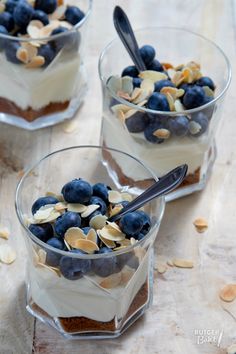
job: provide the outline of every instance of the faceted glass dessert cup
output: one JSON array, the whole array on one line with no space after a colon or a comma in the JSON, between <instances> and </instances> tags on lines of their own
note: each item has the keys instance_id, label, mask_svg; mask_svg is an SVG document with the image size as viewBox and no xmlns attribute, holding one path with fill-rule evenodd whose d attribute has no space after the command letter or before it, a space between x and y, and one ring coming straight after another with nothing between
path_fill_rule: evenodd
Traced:
<instances>
[{"instance_id":1,"label":"faceted glass dessert cup","mask_svg":"<svg viewBox=\"0 0 236 354\"><path fill-rule=\"evenodd\" d=\"M124 68L132 64L131 60L119 38L115 39L105 48L100 57L99 64L99 72L102 85L103 99L103 112L101 134L101 145L118 148L138 158L153 170L156 175L160 177L170 170L181 164L188 163L188 174L180 187L166 196L166 201L171 200L203 189L208 179L216 157L216 151L215 136L217 127L222 114L223 100L231 79L231 71L229 61L221 49L215 44L202 36L186 30L174 28L155 27L137 30L135 34L140 47L146 44L153 46L156 51L156 58L165 65L166 72L170 78L171 71L166 69L178 66L180 71L182 64L194 62L194 69L198 68L199 63L202 75L210 77L216 86L214 97L208 97L207 103L196 108L185 110L180 99L176 100L180 104L168 112L148 109L144 106L149 98L141 95L135 100L138 104L133 104L130 98L134 89L127 78L119 79ZM169 122L175 123L179 116L185 116L184 120L188 125L188 132L183 136L176 136L168 130ZM165 133L164 139L158 139L154 137L155 141L149 142L144 133L154 121L166 129L160 129L160 133ZM133 172L128 169L124 171L126 178L134 178ZM213 95L210 89L206 88L207 95ZM204 122L204 127L198 124L199 120ZM140 176L145 181L145 176ZM186 79L183 83L188 83Z\"/></svg>"},{"instance_id":2,"label":"faceted glass dessert cup","mask_svg":"<svg viewBox=\"0 0 236 354\"><path fill-rule=\"evenodd\" d=\"M66 119L72 118L81 104L87 89L87 84L84 60L84 50L86 46L86 35L89 17L92 5L92 0L65 0L64 5L57 7L54 13L48 15L49 24L45 25L37 20L32 20L27 27L26 34L17 36L7 35L0 33L0 76L2 84L0 88L0 121L29 130L33 130L56 124ZM78 7L84 14L83 18L74 26L66 21L63 13L68 5ZM56 34L51 35L54 30Z\"/></svg>"},{"instance_id":3,"label":"faceted glass dessert cup","mask_svg":"<svg viewBox=\"0 0 236 354\"><path fill-rule=\"evenodd\" d=\"M146 311L152 302L153 284L153 244L157 234L164 210L164 197L157 198L144 206L143 210L149 214L152 225L148 233L139 241L119 250L104 254L82 254L70 253L56 249L41 241L30 232L27 226L29 225L28 218L31 214L31 207L34 201L41 196L61 193L62 186L69 181L81 177L92 184L100 182L107 184L113 189L122 192L128 192L134 197L143 192L145 188L139 178L140 174L154 183L157 179L153 173L139 161L127 154L117 150L94 146L78 146L54 152L47 156L26 172L19 183L16 193L16 211L20 222L23 228L23 234L26 242L28 254L27 299L27 310L38 319L54 327L67 338L106 338L118 336ZM90 265L88 272L73 280L67 279L61 274L59 265L61 259L66 256L69 263L76 264L82 262ZM121 167L128 166L130 170L136 171L136 177L132 179L124 179L120 168L113 164L114 157L118 160ZM107 271L101 273L96 271L99 268ZM49 267L48 263L52 264L52 259L55 265Z\"/></svg>"}]
</instances>

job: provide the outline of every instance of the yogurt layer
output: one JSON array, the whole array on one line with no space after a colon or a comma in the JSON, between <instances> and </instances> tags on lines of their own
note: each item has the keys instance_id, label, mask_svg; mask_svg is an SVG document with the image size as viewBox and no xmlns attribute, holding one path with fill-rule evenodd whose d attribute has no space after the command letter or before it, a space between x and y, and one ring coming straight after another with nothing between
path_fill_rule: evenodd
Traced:
<instances>
[{"instance_id":1,"label":"yogurt layer","mask_svg":"<svg viewBox=\"0 0 236 354\"><path fill-rule=\"evenodd\" d=\"M85 276L80 279L74 281L65 279L63 276L59 277L51 271L43 267L36 267L31 264L29 273L31 288L31 295L34 302L46 312L53 317L73 317L81 316L98 321L106 322L111 320L115 317L122 318L127 312L135 296L147 279L148 277L150 255L148 251L131 279L125 287L120 286L112 289L105 289L99 286L98 282L104 279L96 276Z\"/></svg>"},{"instance_id":2,"label":"yogurt layer","mask_svg":"<svg viewBox=\"0 0 236 354\"><path fill-rule=\"evenodd\" d=\"M64 102L70 100L76 94L80 80L80 74L79 70L80 64L80 58L78 53L70 54L60 55L46 68L28 69L20 65L11 63L5 59L4 54L0 54L0 97L7 99L13 102L22 109L26 109L30 107L36 110L46 106L52 102Z\"/></svg>"},{"instance_id":3,"label":"yogurt layer","mask_svg":"<svg viewBox=\"0 0 236 354\"><path fill-rule=\"evenodd\" d=\"M134 156L141 160L155 172L157 176L161 176L179 165L186 163L188 164L188 174L194 173L204 162L205 155L209 148L209 138L207 134L205 134L197 138L191 137L177 138L179 139L172 138L161 144L153 144L147 141L142 133L131 134L116 117L109 115L104 115L103 119L102 134L103 141L107 147L114 147ZM123 160L121 164L124 175L130 177L144 179L148 176L141 173L143 172L139 170L131 170L129 166L125 166ZM119 164L117 156L115 161Z\"/></svg>"}]
</instances>

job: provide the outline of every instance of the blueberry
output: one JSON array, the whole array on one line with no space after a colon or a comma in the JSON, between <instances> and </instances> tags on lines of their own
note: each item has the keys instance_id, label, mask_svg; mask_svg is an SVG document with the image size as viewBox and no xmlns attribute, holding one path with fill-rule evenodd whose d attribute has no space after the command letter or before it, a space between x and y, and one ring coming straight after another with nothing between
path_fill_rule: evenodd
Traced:
<instances>
[{"instance_id":1,"label":"blueberry","mask_svg":"<svg viewBox=\"0 0 236 354\"><path fill-rule=\"evenodd\" d=\"M7 0L6 4L5 5L5 10L10 13L13 14L15 7L18 3L18 0Z\"/></svg>"},{"instance_id":2,"label":"blueberry","mask_svg":"<svg viewBox=\"0 0 236 354\"><path fill-rule=\"evenodd\" d=\"M100 213L104 215L105 214L107 210L107 206L103 199L100 199L102 198L96 196L92 196L89 202L89 204L94 204L99 205L99 208L96 210L100 211Z\"/></svg>"},{"instance_id":3,"label":"blueberry","mask_svg":"<svg viewBox=\"0 0 236 354\"><path fill-rule=\"evenodd\" d=\"M196 85L201 86L208 86L210 89L214 91L215 89L215 85L213 81L210 77L202 76L204 77L199 78L195 83Z\"/></svg>"},{"instance_id":4,"label":"blueberry","mask_svg":"<svg viewBox=\"0 0 236 354\"><path fill-rule=\"evenodd\" d=\"M86 273L90 271L91 267L91 261L88 259L83 259L73 258L69 256L64 256L62 257L61 257L59 265L60 269L61 272L64 277L70 280L76 280L80 278ZM80 250L74 250L69 252L68 253L84 254L84 252Z\"/></svg>"},{"instance_id":5,"label":"blueberry","mask_svg":"<svg viewBox=\"0 0 236 354\"><path fill-rule=\"evenodd\" d=\"M139 265L139 260L137 256L134 255L136 254L130 253L129 252L129 256L126 262L126 265L130 267L130 268L137 269Z\"/></svg>"},{"instance_id":6,"label":"blueberry","mask_svg":"<svg viewBox=\"0 0 236 354\"><path fill-rule=\"evenodd\" d=\"M176 136L181 137L186 136L188 132L189 128L189 121L187 117L185 116L178 116L174 118L169 118L168 122L168 126L171 133Z\"/></svg>"},{"instance_id":7,"label":"blueberry","mask_svg":"<svg viewBox=\"0 0 236 354\"><path fill-rule=\"evenodd\" d=\"M33 215L35 214L37 210L41 208L43 206L49 204L55 204L59 202L57 198L50 196L46 196L48 197L41 197L36 200L33 204L31 210Z\"/></svg>"},{"instance_id":8,"label":"blueberry","mask_svg":"<svg viewBox=\"0 0 236 354\"><path fill-rule=\"evenodd\" d=\"M82 229L85 235L87 235L91 229L91 227L90 227L86 226L88 227L83 227Z\"/></svg>"},{"instance_id":9,"label":"blueberry","mask_svg":"<svg viewBox=\"0 0 236 354\"><path fill-rule=\"evenodd\" d=\"M35 5L35 9L38 9L43 11L48 14L49 14L55 11L57 6L57 0L36 0Z\"/></svg>"},{"instance_id":10,"label":"blueberry","mask_svg":"<svg viewBox=\"0 0 236 354\"><path fill-rule=\"evenodd\" d=\"M147 67L148 70L156 71L160 71L160 72L164 70L161 64L158 60L154 59L151 64L150 63Z\"/></svg>"},{"instance_id":11,"label":"blueberry","mask_svg":"<svg viewBox=\"0 0 236 354\"><path fill-rule=\"evenodd\" d=\"M203 109L204 114L206 115L209 120L211 119L215 109L215 104L213 104L208 107ZM205 96L204 104L206 104L212 101L213 99L213 97Z\"/></svg>"},{"instance_id":12,"label":"blueberry","mask_svg":"<svg viewBox=\"0 0 236 354\"><path fill-rule=\"evenodd\" d=\"M122 77L127 76L133 77L133 78L138 76L139 73L136 67L134 66L129 66L127 67L123 70L121 75Z\"/></svg>"},{"instance_id":13,"label":"blueberry","mask_svg":"<svg viewBox=\"0 0 236 354\"><path fill-rule=\"evenodd\" d=\"M202 87L198 86L193 86L193 87L188 89L184 95L183 98L183 103L186 109L190 109L198 107L204 104L205 97L205 93Z\"/></svg>"},{"instance_id":14,"label":"blueberry","mask_svg":"<svg viewBox=\"0 0 236 354\"><path fill-rule=\"evenodd\" d=\"M170 109L168 101L165 95L162 94L157 92L154 92L150 97L147 103L147 108L152 110L163 111L170 111Z\"/></svg>"},{"instance_id":15,"label":"blueberry","mask_svg":"<svg viewBox=\"0 0 236 354\"><path fill-rule=\"evenodd\" d=\"M185 83L183 85L182 83L179 87L179 89L183 89L185 92L189 89L195 86L193 84L189 84Z\"/></svg>"},{"instance_id":16,"label":"blueberry","mask_svg":"<svg viewBox=\"0 0 236 354\"><path fill-rule=\"evenodd\" d=\"M56 51L60 51L66 44L67 46L68 40L70 36L66 35L63 36L60 36L60 37L54 40L53 39L53 44L56 50ZM65 33L69 31L68 29L62 26L60 26L52 31L51 36L60 34Z\"/></svg>"},{"instance_id":17,"label":"blueberry","mask_svg":"<svg viewBox=\"0 0 236 354\"><path fill-rule=\"evenodd\" d=\"M61 257L61 255L55 252L51 251L47 251L46 259L46 263L51 266L53 267L57 267L59 264ZM59 239L55 237L51 238L47 241L47 244L57 249L62 250L64 249L64 243Z\"/></svg>"},{"instance_id":18,"label":"blueberry","mask_svg":"<svg viewBox=\"0 0 236 354\"><path fill-rule=\"evenodd\" d=\"M26 2L20 1L15 8L13 13L13 17L16 25L23 28L26 28L33 16L34 10L32 6L28 3Z\"/></svg>"},{"instance_id":19,"label":"blueberry","mask_svg":"<svg viewBox=\"0 0 236 354\"><path fill-rule=\"evenodd\" d=\"M100 197L101 198L107 203L108 203L108 192L110 188L106 185L102 183L97 183L93 185L93 195L96 196Z\"/></svg>"},{"instance_id":20,"label":"blueberry","mask_svg":"<svg viewBox=\"0 0 236 354\"><path fill-rule=\"evenodd\" d=\"M41 241L46 242L52 237L53 237L53 228L51 224L49 223L46 223L42 224L30 224L29 229L35 236L41 240Z\"/></svg>"},{"instance_id":21,"label":"blueberry","mask_svg":"<svg viewBox=\"0 0 236 354\"><path fill-rule=\"evenodd\" d=\"M139 210L137 212L141 219L142 219L143 225L143 226L140 232L144 235L146 235L149 231L151 227L151 220L149 216L146 212Z\"/></svg>"},{"instance_id":22,"label":"blueberry","mask_svg":"<svg viewBox=\"0 0 236 354\"><path fill-rule=\"evenodd\" d=\"M13 17L10 13L6 12L2 12L1 14L0 12L0 25L5 27L9 33L11 31L14 29L14 21Z\"/></svg>"},{"instance_id":23,"label":"blueberry","mask_svg":"<svg viewBox=\"0 0 236 354\"><path fill-rule=\"evenodd\" d=\"M159 92L160 92L163 87L175 87L175 86L172 82L171 80L163 79L165 80L160 80L156 82L155 82L154 86L155 85L154 91Z\"/></svg>"},{"instance_id":24,"label":"blueberry","mask_svg":"<svg viewBox=\"0 0 236 354\"><path fill-rule=\"evenodd\" d=\"M92 271L97 275L102 277L106 277L110 275L119 271L119 270L116 257L112 256L110 257L94 259L92 261ZM112 251L111 249L106 247L102 247L97 253L99 254L103 254L112 253Z\"/></svg>"},{"instance_id":25,"label":"blueberry","mask_svg":"<svg viewBox=\"0 0 236 354\"><path fill-rule=\"evenodd\" d=\"M136 111L137 112L130 117L125 120L125 123L129 132L134 133L136 133L143 132L147 125L149 120L147 115L145 113Z\"/></svg>"},{"instance_id":26,"label":"blueberry","mask_svg":"<svg viewBox=\"0 0 236 354\"><path fill-rule=\"evenodd\" d=\"M48 16L44 11L40 10L35 10L32 17L32 20L38 20L42 22L45 26L49 24L49 21Z\"/></svg>"},{"instance_id":27,"label":"blueberry","mask_svg":"<svg viewBox=\"0 0 236 354\"><path fill-rule=\"evenodd\" d=\"M154 121L148 125L144 131L144 135L146 139L147 140L152 143L159 144L164 142L164 139L159 138L153 134L156 130L164 128L163 127L163 125L157 120L158 121Z\"/></svg>"},{"instance_id":28,"label":"blueberry","mask_svg":"<svg viewBox=\"0 0 236 354\"><path fill-rule=\"evenodd\" d=\"M155 50L152 46L148 45L143 45L139 50L141 56L146 66L147 66L152 63L154 59L156 54Z\"/></svg>"},{"instance_id":29,"label":"blueberry","mask_svg":"<svg viewBox=\"0 0 236 354\"><path fill-rule=\"evenodd\" d=\"M142 80L141 78L135 77L133 79L133 87L136 88L136 87L139 88L141 84Z\"/></svg>"},{"instance_id":30,"label":"blueberry","mask_svg":"<svg viewBox=\"0 0 236 354\"><path fill-rule=\"evenodd\" d=\"M63 196L65 200L66 201L70 203L85 203L89 202L90 199L93 191L91 185L86 181L82 179L75 179L63 186L62 191Z\"/></svg>"},{"instance_id":31,"label":"blueberry","mask_svg":"<svg viewBox=\"0 0 236 354\"><path fill-rule=\"evenodd\" d=\"M67 230L68 229L72 227L80 227L81 223L81 219L78 213L68 211L68 212L65 213L57 218L55 222L55 226L54 226L56 234L62 238Z\"/></svg>"},{"instance_id":32,"label":"blueberry","mask_svg":"<svg viewBox=\"0 0 236 354\"><path fill-rule=\"evenodd\" d=\"M143 226L143 220L137 212L130 212L126 214L120 219L119 225L122 231L128 236L133 236L139 234Z\"/></svg>"},{"instance_id":33,"label":"blueberry","mask_svg":"<svg viewBox=\"0 0 236 354\"><path fill-rule=\"evenodd\" d=\"M41 45L38 50L38 55L43 56L45 60L44 67L48 66L53 60L55 57L56 53L53 47L49 44L44 44L46 45Z\"/></svg>"},{"instance_id":34,"label":"blueberry","mask_svg":"<svg viewBox=\"0 0 236 354\"><path fill-rule=\"evenodd\" d=\"M78 7L74 6L67 6L67 9L65 13L65 17L67 21L73 25L75 25L81 21L84 17L85 16L84 12L79 9Z\"/></svg>"},{"instance_id":35,"label":"blueberry","mask_svg":"<svg viewBox=\"0 0 236 354\"><path fill-rule=\"evenodd\" d=\"M8 35L8 31L7 30L4 26L0 25L0 35ZM1 37L0 40L0 50L5 48L5 46L7 42L7 40Z\"/></svg>"},{"instance_id":36,"label":"blueberry","mask_svg":"<svg viewBox=\"0 0 236 354\"><path fill-rule=\"evenodd\" d=\"M201 112L198 113L193 115L192 118L192 119L189 124L190 130L190 134L194 136L194 137L198 137L205 133L208 127L209 123L207 116L203 113ZM197 123L197 131L196 131L195 127L194 122Z\"/></svg>"}]
</instances>

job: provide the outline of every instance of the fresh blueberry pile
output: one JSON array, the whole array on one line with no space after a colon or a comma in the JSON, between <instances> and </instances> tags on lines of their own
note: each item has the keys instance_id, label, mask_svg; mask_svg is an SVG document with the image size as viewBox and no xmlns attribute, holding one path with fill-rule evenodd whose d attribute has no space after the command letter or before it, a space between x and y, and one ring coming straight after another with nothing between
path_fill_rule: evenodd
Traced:
<instances>
[{"instance_id":1,"label":"fresh blueberry pile","mask_svg":"<svg viewBox=\"0 0 236 354\"><path fill-rule=\"evenodd\" d=\"M23 36L26 38L33 39L32 33L29 29L29 27L35 26L39 37L46 37L67 32L84 18L85 14L78 7L66 5L65 9L62 2L59 7L57 0L36 0L33 5L26 0L7 0L5 4L5 9L0 15L0 35L10 35L19 38ZM41 57L45 60L34 60L41 64L28 66L31 67L48 66L61 49L65 46L69 50L73 49L77 51L79 43L80 36L78 31L72 31L74 32L67 36L62 36L52 41L48 41L48 44L40 43L33 49L38 48L38 52L33 56ZM6 58L9 61L16 64L29 64L31 58L27 58L27 53L22 53L22 49L27 52L27 49L23 42L10 40L1 36L0 41L0 50L4 50ZM63 7L64 12L57 16L56 16L58 9Z\"/></svg>"},{"instance_id":2,"label":"fresh blueberry pile","mask_svg":"<svg viewBox=\"0 0 236 354\"><path fill-rule=\"evenodd\" d=\"M211 78L201 74L200 67L197 63L192 62L176 67L168 63L161 63L155 58L156 54L155 49L149 45L145 45L139 49L141 56L146 66L147 70L140 74L135 66L129 66L124 69L121 74L121 80L125 80L125 88L114 93L122 98L127 100L132 103L137 104L154 111L172 112L176 112L175 116L148 113L144 113L140 111L131 111L118 112L125 123L127 128L130 133L143 133L146 140L151 143L158 144L165 142L171 137L180 137L189 136L198 137L206 132L214 110L214 106L204 107L196 113L179 113L202 106L212 101L214 98L215 85ZM147 81L149 81L150 89L146 97L142 96L147 87ZM137 97L139 93L142 98L138 101ZM116 108L116 105L111 105L111 108ZM127 79L131 80L127 86ZM130 85L133 87L130 93ZM117 107L119 102L116 100Z\"/></svg>"},{"instance_id":3,"label":"fresh blueberry pile","mask_svg":"<svg viewBox=\"0 0 236 354\"><path fill-rule=\"evenodd\" d=\"M62 188L60 197L50 196L39 197L32 205L32 212L33 218L28 230L43 242L57 249L67 251L68 256L62 256L55 252L46 250L46 265L53 267L57 267L65 278L72 280L79 279L83 274L92 273L102 277L106 277L121 270L126 265L136 269L139 263L137 258L133 252L129 252L116 256L115 253L121 246L126 247L137 241L142 240L151 228L151 221L149 215L145 212L140 210L128 213L124 216L116 223L110 223L106 221L110 217L123 208L129 202L126 200L113 200L112 193L122 196L119 192L112 191L110 187L102 183L97 183L93 185L83 179L78 178L66 183ZM74 258L70 256L71 253L84 254L107 254L112 252L115 254L110 257L91 259L87 258L83 259ZM98 219L104 223L95 225ZM82 236L75 240L77 233ZM74 233L72 239L70 237L70 232ZM49 216L48 209L52 210ZM46 211L47 215L41 214Z\"/></svg>"}]
</instances>

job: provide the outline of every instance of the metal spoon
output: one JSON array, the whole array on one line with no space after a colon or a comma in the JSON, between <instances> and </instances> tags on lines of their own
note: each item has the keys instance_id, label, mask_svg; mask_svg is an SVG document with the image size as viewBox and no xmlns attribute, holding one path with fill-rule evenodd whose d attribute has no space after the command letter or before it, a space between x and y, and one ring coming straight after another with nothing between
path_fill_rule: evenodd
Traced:
<instances>
[{"instance_id":1,"label":"metal spoon","mask_svg":"<svg viewBox=\"0 0 236 354\"><path fill-rule=\"evenodd\" d=\"M140 54L138 45L135 36L128 18L124 11L118 6L116 6L113 13L113 22L117 32L120 38L127 50L131 58L139 72L145 71L146 67Z\"/></svg>"},{"instance_id":2,"label":"metal spoon","mask_svg":"<svg viewBox=\"0 0 236 354\"><path fill-rule=\"evenodd\" d=\"M168 173L146 190L140 195L131 202L126 205L120 212L113 216L108 219L108 221L112 222L116 221L126 214L126 213L134 211L138 209L148 202L157 197L166 194L180 185L186 175L188 167L185 163L172 170Z\"/></svg>"}]
</instances>

